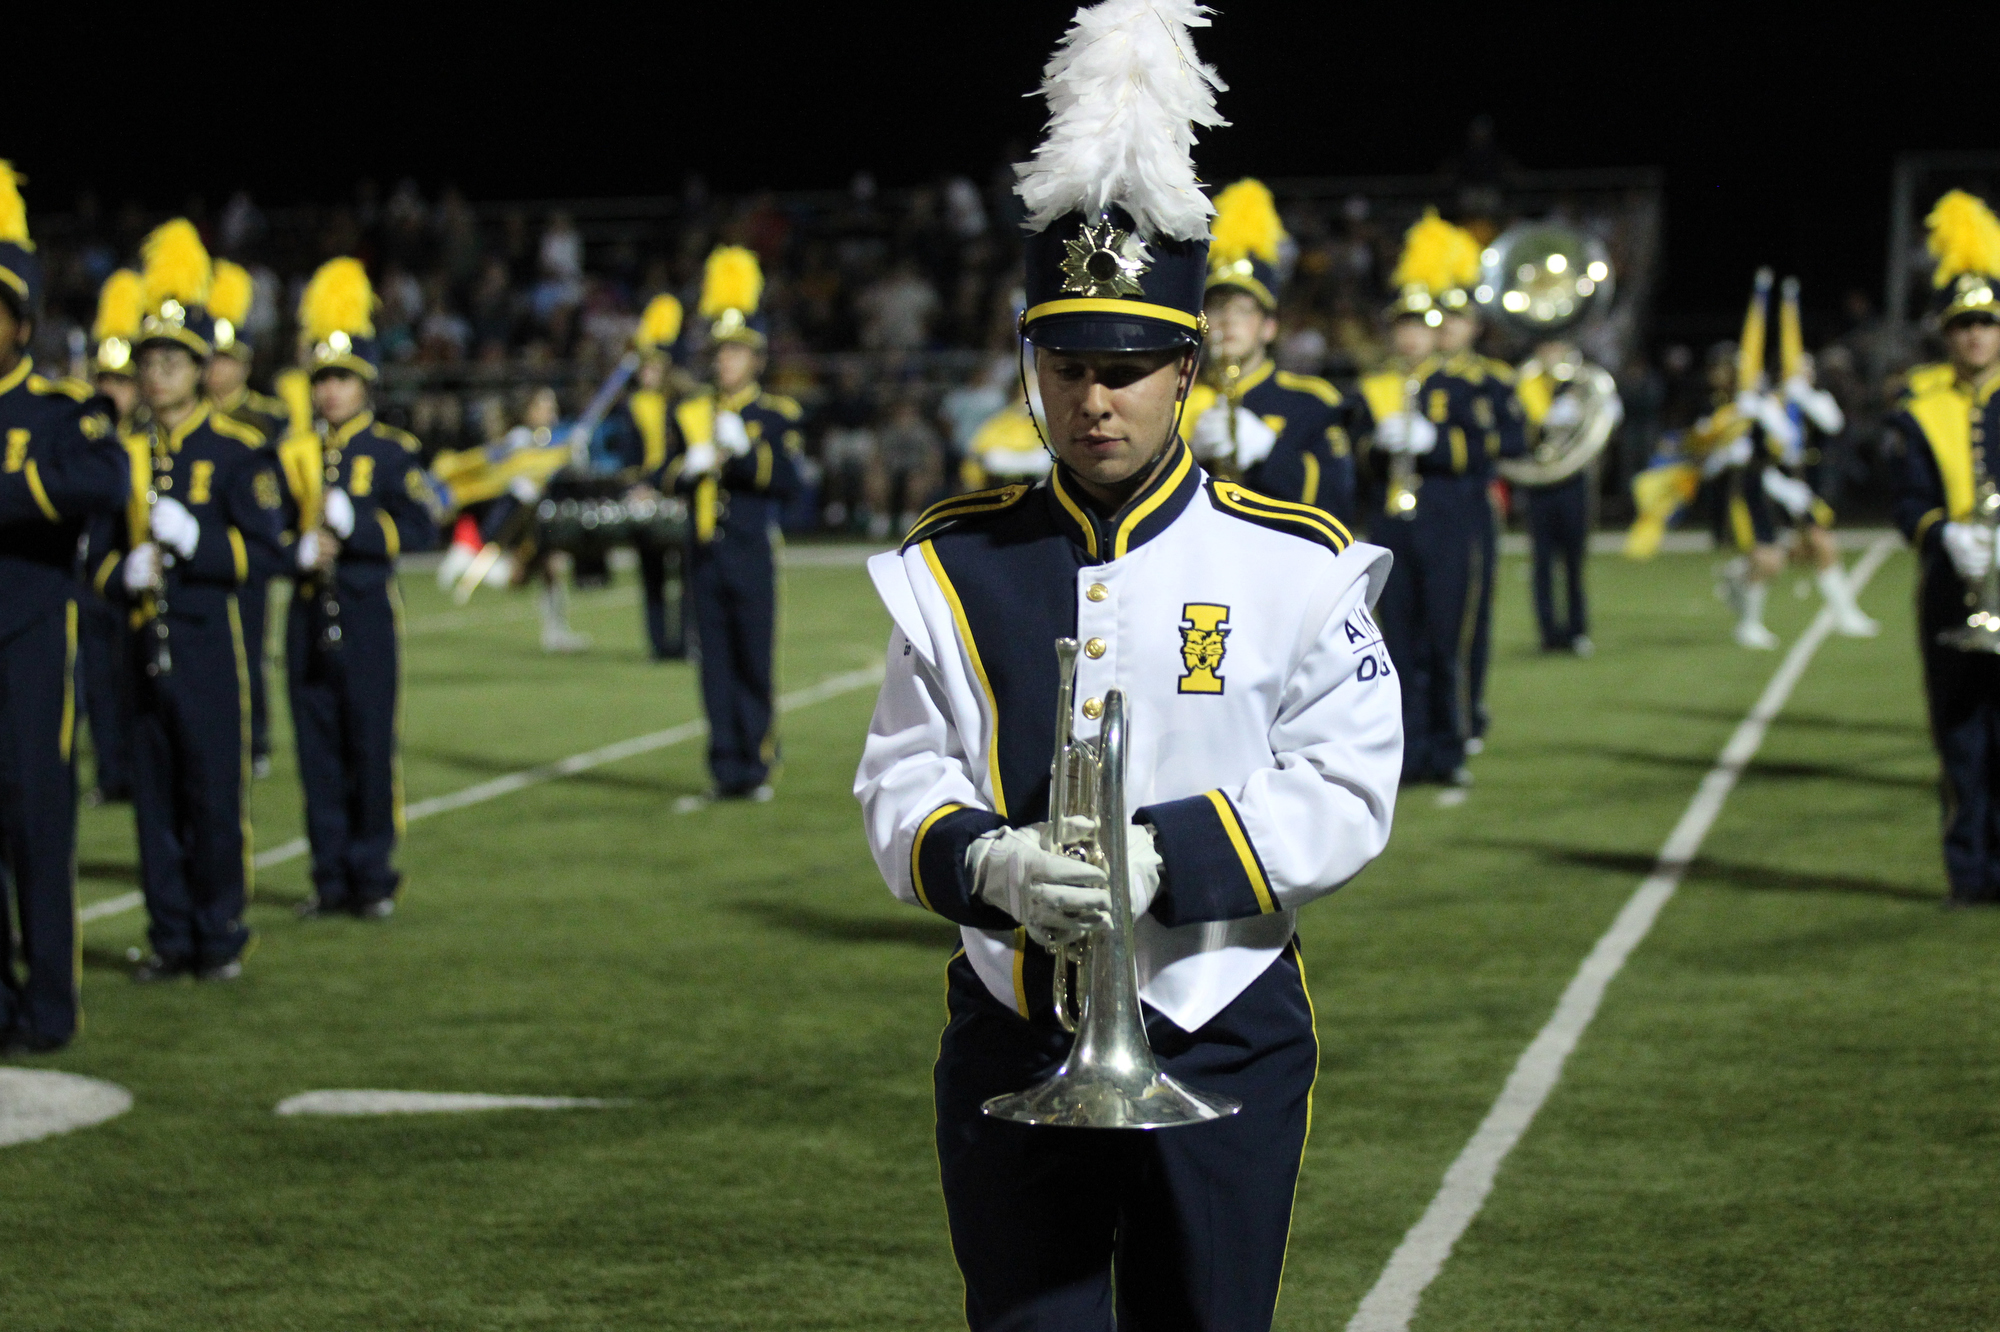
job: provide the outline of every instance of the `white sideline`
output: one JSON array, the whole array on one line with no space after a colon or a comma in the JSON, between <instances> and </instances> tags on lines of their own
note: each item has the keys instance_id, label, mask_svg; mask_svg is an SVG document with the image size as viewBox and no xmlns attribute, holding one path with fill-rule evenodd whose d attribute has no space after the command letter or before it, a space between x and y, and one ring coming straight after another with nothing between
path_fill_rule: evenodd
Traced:
<instances>
[{"instance_id":1,"label":"white sideline","mask_svg":"<svg viewBox=\"0 0 2000 1332\"><path fill-rule=\"evenodd\" d=\"M703 737L708 733L707 721L699 719L615 743L543 765L512 773L461 790L408 805L405 810L406 823L480 803L587 770ZM879 666L842 673L780 696L776 708L782 714L862 688L881 684L885 671ZM87 923L135 909L144 903L140 892L128 892L84 907L78 913L80 922ZM305 838L295 838L255 855L256 869L269 868L302 857L309 849Z\"/></svg>"},{"instance_id":2,"label":"white sideline","mask_svg":"<svg viewBox=\"0 0 2000 1332\"><path fill-rule=\"evenodd\" d=\"M1597 1011L1605 991L1676 890L1731 791L1821 644L1833 630L1833 614L1824 608L1786 656L1753 708L1738 726L1661 849L1653 872L1638 888L1580 966L1550 1018L1518 1060L1496 1102L1444 1176L1440 1188L1422 1216L1406 1234L1348 1324L1346 1332L1407 1332L1425 1288L1439 1275L1456 1242L1477 1215L1492 1189L1498 1170L1553 1090L1565 1063ZM1895 538L1879 538L1854 565L1850 575L1857 595L1897 546Z\"/></svg>"}]
</instances>

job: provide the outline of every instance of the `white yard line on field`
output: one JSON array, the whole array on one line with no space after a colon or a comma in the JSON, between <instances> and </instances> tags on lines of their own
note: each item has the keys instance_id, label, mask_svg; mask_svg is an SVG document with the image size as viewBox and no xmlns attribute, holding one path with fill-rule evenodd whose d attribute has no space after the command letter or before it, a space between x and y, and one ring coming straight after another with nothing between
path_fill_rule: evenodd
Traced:
<instances>
[{"instance_id":1,"label":"white yard line on field","mask_svg":"<svg viewBox=\"0 0 2000 1332\"><path fill-rule=\"evenodd\" d=\"M708 734L708 722L699 719L621 741L546 764L512 773L461 790L410 804L404 809L407 823L480 803L615 762L695 740ZM884 673L881 665L838 674L779 697L778 712L788 713L863 688L879 685ZM85 924L137 908L144 902L139 892L128 892L82 908L78 918ZM297 859L309 850L306 839L296 838L263 851L255 856L255 868L265 869Z\"/></svg>"},{"instance_id":2,"label":"white yard line on field","mask_svg":"<svg viewBox=\"0 0 2000 1332\"><path fill-rule=\"evenodd\" d=\"M1735 730L1662 847L1651 876L1644 880L1580 966L1547 1023L1519 1058L1496 1102L1443 1178L1442 1185L1419 1221L1408 1231L1346 1328L1348 1332L1407 1332L1425 1288L1439 1275L1455 1244L1484 1205L1503 1161L1517 1144L1557 1083L1566 1061L1596 1013L1607 988L1675 892L1733 788L1812 659L1833 628L1833 614L1824 608L1788 653L1753 708ZM1857 594L1898 545L1885 536L1869 547L1850 574Z\"/></svg>"}]
</instances>

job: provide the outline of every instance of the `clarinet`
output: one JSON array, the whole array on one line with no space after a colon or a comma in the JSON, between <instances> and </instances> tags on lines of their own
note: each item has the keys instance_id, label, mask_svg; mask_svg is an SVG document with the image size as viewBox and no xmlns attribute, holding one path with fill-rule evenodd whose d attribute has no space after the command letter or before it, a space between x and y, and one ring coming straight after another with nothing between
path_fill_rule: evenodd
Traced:
<instances>
[{"instance_id":1,"label":"clarinet","mask_svg":"<svg viewBox=\"0 0 2000 1332\"><path fill-rule=\"evenodd\" d=\"M321 651L330 653L339 651L342 644L341 609L337 586L337 555L333 564L315 575L321 615L321 628L318 641ZM322 427L322 459L324 455L325 431ZM322 511L319 517L324 518L322 497Z\"/></svg>"},{"instance_id":2,"label":"clarinet","mask_svg":"<svg viewBox=\"0 0 2000 1332\"><path fill-rule=\"evenodd\" d=\"M145 675L156 680L172 673L172 660L167 619L169 605L166 590L166 571L172 567L173 555L157 545L160 560L156 588L141 595L141 606L147 618L142 644ZM151 538L151 516L159 498L156 480L162 460L163 439L156 425L153 432L153 458L150 466L141 529L129 533L130 543L134 548Z\"/></svg>"}]
</instances>

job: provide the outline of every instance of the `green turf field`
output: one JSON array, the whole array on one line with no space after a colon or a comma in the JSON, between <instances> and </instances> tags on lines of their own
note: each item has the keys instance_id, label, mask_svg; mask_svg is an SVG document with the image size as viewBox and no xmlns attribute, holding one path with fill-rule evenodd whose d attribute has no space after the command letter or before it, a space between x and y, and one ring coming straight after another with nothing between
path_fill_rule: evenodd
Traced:
<instances>
[{"instance_id":1,"label":"green turf field","mask_svg":"<svg viewBox=\"0 0 2000 1332\"><path fill-rule=\"evenodd\" d=\"M295 922L304 862L265 871L250 918L261 942L240 984L139 989L122 978L144 921L129 911L86 928L86 1032L69 1053L31 1062L119 1082L137 1098L132 1112L94 1129L0 1151L6 1222L0 1310L9 1329L945 1329L962 1325L930 1144L929 1084L951 928L889 898L867 856L849 786L873 691L861 687L789 712L779 800L676 817L673 800L706 785L696 740L413 823L402 854L407 894L392 922ZM2000 914L1942 912L1932 778L1909 626L1910 559L1896 555L1862 598L1885 636L1825 644L1709 838L1703 858L1633 959L1418 1315L1417 1329L1974 1329L2000 1324L2000 1022ZM1463 807L1408 793L1388 855L1340 894L1306 912L1303 938L1325 1055L1278 1326L1342 1328L1588 951L1639 881L1715 755L1778 663L1730 646L1705 557L1667 556L1646 566L1594 561L1597 657L1544 659L1531 650L1522 561L1503 566L1491 744ZM690 671L643 661L630 585L580 598L576 620L599 644L576 660L542 656L527 598L486 592L465 611L409 579L406 789L414 802L697 717ZM782 688L795 690L875 663L887 626L858 567L818 564L788 573ZM617 1109L340 1120L274 1117L282 1097L327 1087L622 1097ZM87 903L134 888L130 813L86 811L80 852ZM279 846L302 827L282 722L277 773L255 790L259 846ZM1789 641L1817 609L1786 582L1769 619Z\"/></svg>"}]
</instances>

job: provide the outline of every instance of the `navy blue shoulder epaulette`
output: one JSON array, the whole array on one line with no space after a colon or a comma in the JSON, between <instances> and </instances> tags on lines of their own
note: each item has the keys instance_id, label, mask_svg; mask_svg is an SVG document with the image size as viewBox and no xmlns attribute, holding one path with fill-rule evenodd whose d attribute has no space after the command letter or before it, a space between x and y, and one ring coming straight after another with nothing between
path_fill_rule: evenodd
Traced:
<instances>
[{"instance_id":1,"label":"navy blue shoulder epaulette","mask_svg":"<svg viewBox=\"0 0 2000 1332\"><path fill-rule=\"evenodd\" d=\"M925 511L901 542L899 549L906 550L968 519L1005 510L1021 502L1034 488L1027 484L1016 483L1001 487L971 492L941 501Z\"/></svg>"},{"instance_id":2,"label":"navy blue shoulder epaulette","mask_svg":"<svg viewBox=\"0 0 2000 1332\"><path fill-rule=\"evenodd\" d=\"M1314 542L1338 553L1352 544L1353 537L1340 522L1324 511L1309 505L1266 497L1234 483L1210 479L1208 491L1218 511L1267 528Z\"/></svg>"}]
</instances>

